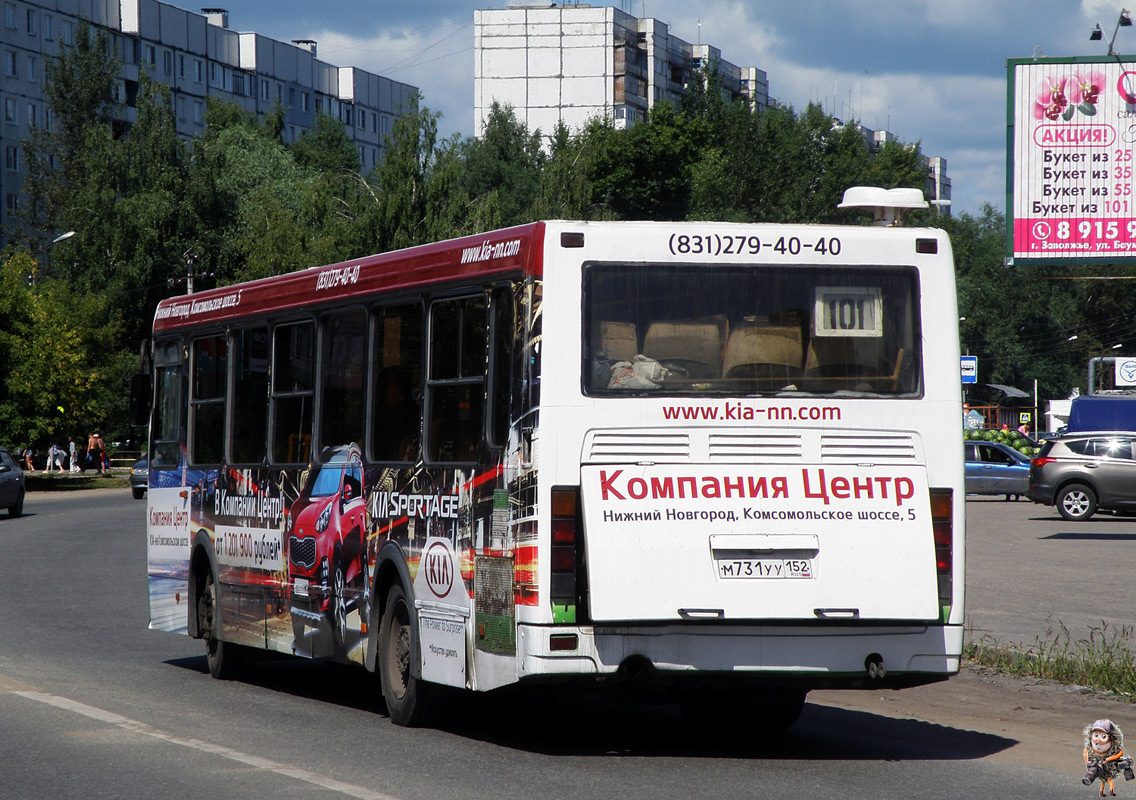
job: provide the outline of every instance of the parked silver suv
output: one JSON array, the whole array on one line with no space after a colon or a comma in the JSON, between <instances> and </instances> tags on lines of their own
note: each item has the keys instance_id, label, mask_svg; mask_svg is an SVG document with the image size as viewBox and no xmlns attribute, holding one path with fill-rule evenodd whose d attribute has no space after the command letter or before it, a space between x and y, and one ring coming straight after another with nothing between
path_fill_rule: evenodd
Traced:
<instances>
[{"instance_id":1,"label":"parked silver suv","mask_svg":"<svg viewBox=\"0 0 1136 800\"><path fill-rule=\"evenodd\" d=\"M1046 505L1055 505L1062 517L1068 520L1088 520L1097 510L1118 511L1136 511L1136 432L1091 432L1066 435L1045 443L1031 462L1029 496L1031 500Z\"/></svg>"}]
</instances>

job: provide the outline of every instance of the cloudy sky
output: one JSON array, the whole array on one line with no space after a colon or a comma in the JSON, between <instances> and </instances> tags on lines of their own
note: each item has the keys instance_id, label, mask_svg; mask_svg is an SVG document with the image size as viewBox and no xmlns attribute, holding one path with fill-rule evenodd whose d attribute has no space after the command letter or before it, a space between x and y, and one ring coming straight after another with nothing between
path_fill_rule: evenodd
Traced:
<instances>
[{"instance_id":1,"label":"cloudy sky","mask_svg":"<svg viewBox=\"0 0 1136 800\"><path fill-rule=\"evenodd\" d=\"M1104 56L1122 6L1110 0L752 0L593 0L592 5L612 5L636 16L660 18L680 39L717 45L726 61L767 71L772 98L801 111L812 100L840 119L858 119L870 128L886 128L906 142L920 141L925 154L948 158L955 212L978 213L985 202L1005 211L1006 59L1033 56ZM319 59L341 66L353 65L420 87L426 106L443 113L442 132L473 134L473 10L505 7L505 0L227 0L230 28L255 31L279 40L316 39ZM1136 26L1119 30L1114 44L1118 53L1136 53ZM1098 21L1105 31L1105 42L1091 42L1088 34ZM197 11L198 6L175 0L175 4Z\"/></svg>"}]
</instances>

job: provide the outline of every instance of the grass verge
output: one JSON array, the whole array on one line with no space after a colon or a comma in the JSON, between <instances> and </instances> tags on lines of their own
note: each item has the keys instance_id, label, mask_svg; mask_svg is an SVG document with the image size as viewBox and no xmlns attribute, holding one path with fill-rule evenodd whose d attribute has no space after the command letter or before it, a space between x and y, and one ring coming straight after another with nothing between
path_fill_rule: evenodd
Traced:
<instances>
[{"instance_id":1,"label":"grass verge","mask_svg":"<svg viewBox=\"0 0 1136 800\"><path fill-rule=\"evenodd\" d=\"M80 475L29 474L25 475L26 492L43 492L78 491L105 488L129 488L129 476L114 474L103 475L93 473Z\"/></svg>"},{"instance_id":2,"label":"grass verge","mask_svg":"<svg viewBox=\"0 0 1136 800\"><path fill-rule=\"evenodd\" d=\"M963 655L978 664L1009 674L1030 676L1089 687L1098 691L1114 693L1131 702L1136 701L1136 666L1131 645L1134 631L1133 626L1111 626L1102 621L1100 626L1091 626L1087 637L1075 638L1064 624L1058 621L1049 625L1044 636L1038 636L1031 646L1007 645L987 636L966 645Z\"/></svg>"}]
</instances>

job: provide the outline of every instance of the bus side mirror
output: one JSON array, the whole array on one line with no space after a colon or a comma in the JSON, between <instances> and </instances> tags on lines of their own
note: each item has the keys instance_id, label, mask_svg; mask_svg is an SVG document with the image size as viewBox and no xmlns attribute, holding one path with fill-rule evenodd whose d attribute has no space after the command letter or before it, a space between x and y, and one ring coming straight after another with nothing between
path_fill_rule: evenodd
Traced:
<instances>
[{"instance_id":1,"label":"bus side mirror","mask_svg":"<svg viewBox=\"0 0 1136 800\"><path fill-rule=\"evenodd\" d=\"M139 373L132 376L129 404L129 410L130 424L134 427L148 427L150 418L152 390L151 374Z\"/></svg>"}]
</instances>

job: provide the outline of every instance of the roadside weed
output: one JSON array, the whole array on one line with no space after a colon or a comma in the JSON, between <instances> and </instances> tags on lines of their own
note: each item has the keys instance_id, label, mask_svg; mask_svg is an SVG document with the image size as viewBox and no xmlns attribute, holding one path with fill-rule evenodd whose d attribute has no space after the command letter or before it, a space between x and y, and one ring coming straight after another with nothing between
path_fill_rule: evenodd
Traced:
<instances>
[{"instance_id":1,"label":"roadside weed","mask_svg":"<svg viewBox=\"0 0 1136 800\"><path fill-rule=\"evenodd\" d=\"M1136 701L1136 664L1131 646L1134 632L1132 625L1115 626L1102 621L1100 626L1090 626L1087 637L1075 638L1059 619L1055 626L1051 620L1044 635L1037 636L1031 646L1000 642L987 635L976 641L970 641L964 649L963 656L979 665L1010 674L1030 676L1089 687L1095 690L1111 692Z\"/></svg>"}]
</instances>

